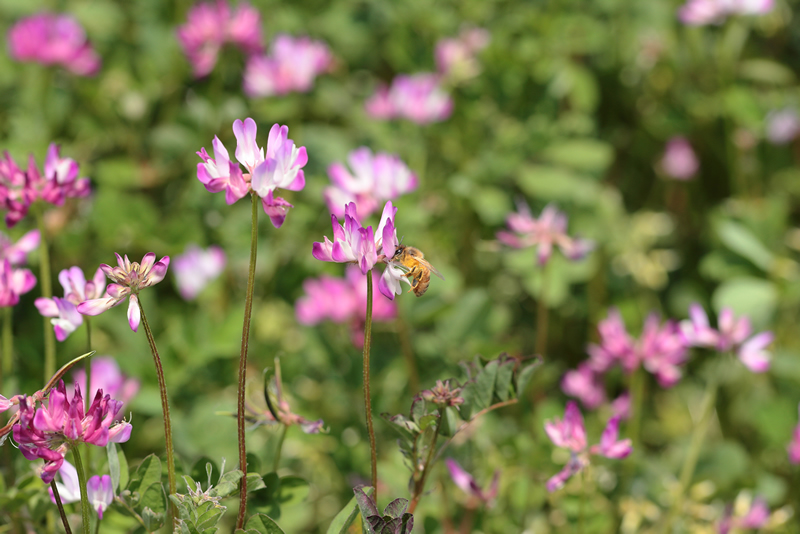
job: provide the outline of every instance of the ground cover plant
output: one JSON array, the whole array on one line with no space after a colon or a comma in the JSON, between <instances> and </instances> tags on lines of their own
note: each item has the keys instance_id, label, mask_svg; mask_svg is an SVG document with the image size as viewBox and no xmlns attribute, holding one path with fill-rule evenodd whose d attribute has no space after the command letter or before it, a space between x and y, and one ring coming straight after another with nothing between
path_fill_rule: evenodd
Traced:
<instances>
[{"instance_id":1,"label":"ground cover plant","mask_svg":"<svg viewBox=\"0 0 800 534\"><path fill-rule=\"evenodd\" d=\"M0 205L5 223L0 248L0 532L207 533L657 533L800 532L800 342L794 325L800 313L800 83L800 31L795 0L449 2L213 0L203 1L0 1L0 27L7 40L0 57Z\"/></svg>"}]
</instances>

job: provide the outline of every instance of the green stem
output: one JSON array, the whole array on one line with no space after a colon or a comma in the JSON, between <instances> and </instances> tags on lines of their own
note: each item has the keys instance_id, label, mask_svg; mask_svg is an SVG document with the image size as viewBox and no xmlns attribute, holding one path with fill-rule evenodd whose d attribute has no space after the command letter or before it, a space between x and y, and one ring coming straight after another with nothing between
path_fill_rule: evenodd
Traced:
<instances>
[{"instance_id":1,"label":"green stem","mask_svg":"<svg viewBox=\"0 0 800 534\"><path fill-rule=\"evenodd\" d=\"M537 321L536 338L535 353L544 359L547 348L547 334L549 318L548 316L549 310L546 302L546 298L545 294L548 281L548 264L544 265L542 272L541 287L537 303Z\"/></svg>"},{"instance_id":2,"label":"green stem","mask_svg":"<svg viewBox=\"0 0 800 534\"><path fill-rule=\"evenodd\" d=\"M434 453L436 448L436 444L445 415L444 409L440 408L439 411L439 415L435 430L430 444L428 449L428 453L425 462L422 473L418 480L415 481L414 488L414 493L409 508L409 513L413 513L423 493L427 477L430 471Z\"/></svg>"},{"instance_id":3,"label":"green stem","mask_svg":"<svg viewBox=\"0 0 800 534\"><path fill-rule=\"evenodd\" d=\"M88 497L86 473L84 469L79 451L79 447L73 445L72 449L74 462L78 477L81 497L82 525L84 534L90 534L90 510L91 508Z\"/></svg>"},{"instance_id":4,"label":"green stem","mask_svg":"<svg viewBox=\"0 0 800 534\"><path fill-rule=\"evenodd\" d=\"M370 444L371 460L371 483L374 490L373 498L377 504L378 489L377 484L377 453L375 437L373 426L371 403L370 382L370 354L372 323L373 286L372 281L372 270L366 273L367 287L367 295L363 355L363 387L365 407L366 421Z\"/></svg>"},{"instance_id":5,"label":"green stem","mask_svg":"<svg viewBox=\"0 0 800 534\"><path fill-rule=\"evenodd\" d=\"M34 209L40 233L40 244L39 248L40 256L40 284L43 298L52 298L52 284L50 262L46 236L46 229L43 216L44 208L43 204L39 203ZM43 317L44 333L44 350L45 354L44 377L45 383L55 373L56 369L55 340L53 328L49 317Z\"/></svg>"},{"instance_id":6,"label":"green stem","mask_svg":"<svg viewBox=\"0 0 800 534\"><path fill-rule=\"evenodd\" d=\"M14 359L13 356L13 327L12 323L13 319L13 307L5 307L4 314L4 320L2 336L3 357L2 370L0 373L0 386L2 383L2 379L4 376L11 377L13 372Z\"/></svg>"},{"instance_id":7,"label":"green stem","mask_svg":"<svg viewBox=\"0 0 800 534\"><path fill-rule=\"evenodd\" d=\"M712 372L708 380L704 396L701 415L693 430L689 448L682 467L680 475L678 492L664 526L663 532L668 532L671 528L673 520L682 507L684 495L691 482L711 418L714 412L718 388L717 373Z\"/></svg>"},{"instance_id":8,"label":"green stem","mask_svg":"<svg viewBox=\"0 0 800 534\"><path fill-rule=\"evenodd\" d=\"M243 328L238 373L238 391L237 420L239 465L241 470L246 474L247 470L245 434L245 398L246 370L252 309L257 252L258 224L258 198L255 192L251 192L251 237L250 258L243 324ZM246 514L247 492L246 476L241 478L240 491L240 502L236 529L243 529Z\"/></svg>"},{"instance_id":9,"label":"green stem","mask_svg":"<svg viewBox=\"0 0 800 534\"><path fill-rule=\"evenodd\" d=\"M55 501L64 527L67 534L72 534L70 526L64 510L62 501L59 494L57 486L55 480L51 480L51 487Z\"/></svg>"},{"instance_id":10,"label":"green stem","mask_svg":"<svg viewBox=\"0 0 800 534\"><path fill-rule=\"evenodd\" d=\"M87 405L86 410L90 406L93 399L93 392L91 388L92 383L91 378L92 374L91 367L91 359L86 359L84 362L84 367L86 378L86 390L84 393ZM91 333L91 325L90 316L84 316L83 320L85 321L87 334L87 353L92 352ZM92 463L92 453L93 445L89 444L86 444L86 460L87 466L91 471Z\"/></svg>"},{"instance_id":11,"label":"green stem","mask_svg":"<svg viewBox=\"0 0 800 534\"><path fill-rule=\"evenodd\" d=\"M640 437L641 431L641 424L644 401L645 370L640 367L635 370L631 376L629 388L631 411L629 436L632 440L634 451L638 451L641 441Z\"/></svg>"},{"instance_id":12,"label":"green stem","mask_svg":"<svg viewBox=\"0 0 800 534\"><path fill-rule=\"evenodd\" d=\"M176 480L174 454L171 425L170 412L167 391L162 364L155 342L154 338L145 314L140 297L138 303L140 311L141 319L154 361L157 373L163 414L168 478L169 494L176 494ZM173 505L171 505L173 520L177 519Z\"/></svg>"},{"instance_id":13,"label":"green stem","mask_svg":"<svg viewBox=\"0 0 800 534\"><path fill-rule=\"evenodd\" d=\"M280 425L281 427L274 455L273 466L273 472L277 472L279 466L281 455L282 448L285 438L287 431L288 426L282 423Z\"/></svg>"}]
</instances>

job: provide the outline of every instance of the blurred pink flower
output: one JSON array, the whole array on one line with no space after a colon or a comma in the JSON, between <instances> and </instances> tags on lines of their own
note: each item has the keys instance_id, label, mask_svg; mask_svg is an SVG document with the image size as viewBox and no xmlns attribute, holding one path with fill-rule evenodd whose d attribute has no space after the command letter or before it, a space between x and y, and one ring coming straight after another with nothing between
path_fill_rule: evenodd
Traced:
<instances>
[{"instance_id":1,"label":"blurred pink flower","mask_svg":"<svg viewBox=\"0 0 800 534\"><path fill-rule=\"evenodd\" d=\"M330 212L337 217L344 217L343 207L352 201L356 203L358 220L362 220L376 210L383 202L394 199L401 195L415 190L418 185L417 177L398 156L381 152L374 154L368 147L361 147L348 154L348 161L351 171L341 163L334 163L329 166L328 173L333 185L326 187L324 194Z\"/></svg>"},{"instance_id":2,"label":"blurred pink flower","mask_svg":"<svg viewBox=\"0 0 800 534\"><path fill-rule=\"evenodd\" d=\"M103 517L103 513L114 500L114 494L110 475L97 476L95 475L87 480L87 496L91 505L98 514L100 521Z\"/></svg>"},{"instance_id":3,"label":"blurred pink flower","mask_svg":"<svg viewBox=\"0 0 800 534\"><path fill-rule=\"evenodd\" d=\"M567 395L578 398L587 409L595 409L606 401L606 397L605 390L601 381L599 373L593 370L587 362L580 363L577 369L568 371L563 377L561 383L561 389Z\"/></svg>"},{"instance_id":4,"label":"blurred pink flower","mask_svg":"<svg viewBox=\"0 0 800 534\"><path fill-rule=\"evenodd\" d=\"M20 403L19 422L13 425L13 435L23 455L30 460L42 459L46 462L40 470L40 476L45 483L51 482L64 462L64 457L69 448L78 443L89 443L103 447L110 441L119 443L129 440L132 426L127 422L113 422L121 407L121 403L98 391L89 409L85 410L83 398L78 387L71 400L68 398L64 382L60 381L58 386L49 392L46 406L36 407L36 401L31 397L27 397Z\"/></svg>"},{"instance_id":5,"label":"blurred pink flower","mask_svg":"<svg viewBox=\"0 0 800 534\"><path fill-rule=\"evenodd\" d=\"M792 438L787 448L789 459L791 463L796 464L800 464L800 421L799 421L793 432ZM800 412L800 406L798 406L798 412Z\"/></svg>"},{"instance_id":6,"label":"blurred pink flower","mask_svg":"<svg viewBox=\"0 0 800 534\"><path fill-rule=\"evenodd\" d=\"M563 487L567 480L588 466L590 462L590 454L596 454L613 459L621 459L627 457L632 451L631 439L618 440L619 416L612 417L604 430L599 444L588 447L583 417L575 401L568 401L566 407L563 420L556 418L545 422L545 431L552 442L558 447L564 448L570 451L571 455L570 459L562 471L550 478L547 483L547 491L552 492Z\"/></svg>"},{"instance_id":7,"label":"blurred pink flower","mask_svg":"<svg viewBox=\"0 0 800 534\"><path fill-rule=\"evenodd\" d=\"M285 34L281 34L275 37L269 55L255 55L250 57L245 68L244 79L244 92L251 97L264 97L287 94L291 92L306 92L311 89L316 76L329 70L333 61L332 54L325 43L304 36L296 38Z\"/></svg>"},{"instance_id":8,"label":"blurred pink flower","mask_svg":"<svg viewBox=\"0 0 800 534\"><path fill-rule=\"evenodd\" d=\"M224 271L227 262L225 252L219 246L211 246L207 249L203 249L196 245L188 245L183 254L174 258L173 267L176 284L181 295L186 300L193 300L208 284L214 280Z\"/></svg>"},{"instance_id":9,"label":"blurred pink flower","mask_svg":"<svg viewBox=\"0 0 800 534\"><path fill-rule=\"evenodd\" d=\"M460 81L475 77L480 73L481 67L474 55L489 45L490 35L487 30L480 28L469 28L461 31L458 37L441 39L436 45L435 52L435 59L438 71L442 76L456 81Z\"/></svg>"},{"instance_id":10,"label":"blurred pink flower","mask_svg":"<svg viewBox=\"0 0 800 534\"><path fill-rule=\"evenodd\" d=\"M83 76L91 76L97 73L101 65L101 59L91 46L81 25L72 16L47 13L40 13L18 21L9 31L8 38L11 56L16 60L36 62L46 65L60 65L75 74Z\"/></svg>"},{"instance_id":11,"label":"blurred pink flower","mask_svg":"<svg viewBox=\"0 0 800 534\"><path fill-rule=\"evenodd\" d=\"M367 112L372 118L383 119L404 118L419 124L425 124L442 121L448 118L452 112L453 102L450 96L441 86L438 76L432 73L418 73L413 75L400 75L395 78L389 88L383 86L379 87L376 93L366 101L365 106Z\"/></svg>"},{"instance_id":12,"label":"blurred pink flower","mask_svg":"<svg viewBox=\"0 0 800 534\"><path fill-rule=\"evenodd\" d=\"M670 139L666 145L664 153L660 162L660 169L666 177L678 180L689 180L695 176L699 168L699 163L694 151L686 138L677 136Z\"/></svg>"},{"instance_id":13,"label":"blurred pink flower","mask_svg":"<svg viewBox=\"0 0 800 534\"><path fill-rule=\"evenodd\" d=\"M697 26L722 23L730 15L759 15L769 13L774 8L774 0L688 0L685 4L678 9L678 17L681 22L687 25Z\"/></svg>"},{"instance_id":14,"label":"blurred pink flower","mask_svg":"<svg viewBox=\"0 0 800 534\"><path fill-rule=\"evenodd\" d=\"M8 227L12 227L26 215L32 203L40 199L53 205L62 205L67 197L86 197L90 192L89 180L85 178L78 178L79 170L78 164L70 158L60 158L58 145L51 143L48 149L44 167L44 175L41 174L32 155L29 158L28 168L22 171L8 153L4 153L4 160L0 160L0 206L8 211L4 219Z\"/></svg>"},{"instance_id":15,"label":"blurred pink flower","mask_svg":"<svg viewBox=\"0 0 800 534\"><path fill-rule=\"evenodd\" d=\"M495 471L490 485L488 489L484 490L478 485L474 478L459 465L455 460L448 458L445 462L449 471L451 478L456 485L469 496L481 502L485 505L489 505L497 496L499 483L499 471Z\"/></svg>"},{"instance_id":16,"label":"blurred pink flower","mask_svg":"<svg viewBox=\"0 0 800 534\"><path fill-rule=\"evenodd\" d=\"M232 14L226 0L217 0L216 3L202 2L192 7L187 14L187 22L177 29L177 36L183 50L193 67L195 77L207 76L214 69L220 49L227 43L233 44L249 55L258 53L262 51L261 22L258 10L244 3L238 5Z\"/></svg>"},{"instance_id":17,"label":"blurred pink flower","mask_svg":"<svg viewBox=\"0 0 800 534\"><path fill-rule=\"evenodd\" d=\"M800 134L800 116L795 109L788 108L778 110L774 110L769 113L766 118L766 137L772 143L778 145L786 144L790 142Z\"/></svg>"},{"instance_id":18,"label":"blurred pink flower","mask_svg":"<svg viewBox=\"0 0 800 534\"><path fill-rule=\"evenodd\" d=\"M238 164L230 161L227 150L216 136L212 143L216 160L211 158L203 147L198 154L204 161L197 164L197 178L212 193L226 191L226 201L229 205L244 197L252 190L262 199L262 207L275 227L279 228L284 222L288 209L293 206L282 198L274 196L274 191L279 188L295 191L303 190L305 183L304 167L308 160L305 147L297 148L293 141L288 138L288 127L275 124L270 129L266 151L256 143L257 126L253 118L248 118L243 122L237 119L233 124L234 134L237 140L236 159L247 169L248 173L243 174Z\"/></svg>"},{"instance_id":19,"label":"blurred pink flower","mask_svg":"<svg viewBox=\"0 0 800 534\"><path fill-rule=\"evenodd\" d=\"M126 255L123 259L119 254L115 253L118 263L118 267L112 267L106 264L101 264L100 268L112 282L107 288L105 297L92 299L82 302L78 307L78 312L84 315L96 316L120 304L129 296L129 305L127 314L130 328L136 333L141 319L138 297L138 293L143 289L155 285L164 279L171 259L165 256L157 262L155 253L151 252L145 255L141 263L131 262Z\"/></svg>"},{"instance_id":20,"label":"blurred pink flower","mask_svg":"<svg viewBox=\"0 0 800 534\"><path fill-rule=\"evenodd\" d=\"M79 502L81 498L79 481L76 468L65 459L57 472L63 482L56 482L56 486L58 490L60 498L63 504ZM48 488L51 500L55 505L56 501L52 488Z\"/></svg>"},{"instance_id":21,"label":"blurred pink flower","mask_svg":"<svg viewBox=\"0 0 800 534\"><path fill-rule=\"evenodd\" d=\"M58 279L64 290L64 299L56 297L50 298L41 297L35 300L35 304L40 314L46 317L52 317L51 323L53 324L56 337L59 341L63 341L83 323L82 315L77 311L77 306L89 300L99 298L105 293L105 276L102 270L98 268L92 280L87 282L81 269L77 266L60 271Z\"/></svg>"},{"instance_id":22,"label":"blurred pink flower","mask_svg":"<svg viewBox=\"0 0 800 534\"><path fill-rule=\"evenodd\" d=\"M630 416L631 406L631 401L629 392L625 391L616 398L611 404L611 411L614 416L619 416L621 420L628 420Z\"/></svg>"},{"instance_id":23,"label":"blurred pink flower","mask_svg":"<svg viewBox=\"0 0 800 534\"><path fill-rule=\"evenodd\" d=\"M10 239L4 234L0 232L0 260L8 259L12 266L17 266L26 263L27 259L27 255L38 247L40 242L40 232L37 230L32 230L23 235L16 243L12 243Z\"/></svg>"},{"instance_id":24,"label":"blurred pink flower","mask_svg":"<svg viewBox=\"0 0 800 534\"><path fill-rule=\"evenodd\" d=\"M0 262L0 307L6 307L15 306L19 301L20 295L24 294L31 290L36 284L36 278L30 270L21 268L13 268L9 260L5 259Z\"/></svg>"},{"instance_id":25,"label":"blurred pink flower","mask_svg":"<svg viewBox=\"0 0 800 534\"><path fill-rule=\"evenodd\" d=\"M771 357L770 353L764 350L773 340L773 334L769 332L762 332L749 339L751 332L750 320L745 315L737 319L731 308L723 308L720 312L718 319L719 331L709 326L708 316L703 308L697 303L693 303L689 309L690 319L680 322L680 328L689 346L695 346L711 348L719 352L735 351L741 362L753 372L759 373L769 370Z\"/></svg>"},{"instance_id":26,"label":"blurred pink flower","mask_svg":"<svg viewBox=\"0 0 800 534\"><path fill-rule=\"evenodd\" d=\"M122 373L114 358L109 356L96 357L91 358L91 383L89 389L87 389L85 369L75 369L72 375L74 384L82 391L88 391L87 399L95 396L99 389L119 401L122 408L134 398L138 392L141 384L138 379L128 377ZM67 394L72 394L74 390L73 386L67 386Z\"/></svg>"},{"instance_id":27,"label":"blurred pink flower","mask_svg":"<svg viewBox=\"0 0 800 534\"><path fill-rule=\"evenodd\" d=\"M740 499L745 506L749 506L747 513L743 516L735 517L734 514L733 506L728 505L722 518L718 526L717 532L720 534L728 534L733 528L737 532L743 530L753 530L760 529L766 526L770 517L770 511L767 503L764 498L757 496L751 500L749 492L742 491L737 498L737 510L739 507Z\"/></svg>"},{"instance_id":28,"label":"blurred pink flower","mask_svg":"<svg viewBox=\"0 0 800 534\"><path fill-rule=\"evenodd\" d=\"M511 232L499 231L496 236L502 243L515 248L527 248L536 245L539 264L544 265L550 258L554 245L558 246L564 255L571 260L579 260L586 256L595 246L593 241L580 238L572 238L566 234L567 224L567 216L550 203L544 208L538 220L532 216L530 209L526 203L518 202L518 211L507 215L507 224Z\"/></svg>"},{"instance_id":29,"label":"blurred pink flower","mask_svg":"<svg viewBox=\"0 0 800 534\"><path fill-rule=\"evenodd\" d=\"M597 372L602 373L619 363L627 373L631 373L641 365L649 372L654 374L662 387L670 387L679 381L681 377L680 365L686 362L688 345L677 324L673 321L668 321L661 325L657 314L651 313L647 318L640 339L635 341L627 332L619 312L613 308L609 310L608 317L599 323L600 345L590 344L587 349L590 356L589 365Z\"/></svg>"}]
</instances>

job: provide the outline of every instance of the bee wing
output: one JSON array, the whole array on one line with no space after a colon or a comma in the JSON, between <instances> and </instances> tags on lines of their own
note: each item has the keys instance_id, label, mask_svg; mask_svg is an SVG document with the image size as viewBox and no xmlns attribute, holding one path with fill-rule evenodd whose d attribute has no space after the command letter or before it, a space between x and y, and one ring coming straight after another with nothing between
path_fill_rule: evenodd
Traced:
<instances>
[{"instance_id":1,"label":"bee wing","mask_svg":"<svg viewBox=\"0 0 800 534\"><path fill-rule=\"evenodd\" d=\"M441 273L435 268L426 260L419 258L418 257L418 261L423 264L438 277L443 280L445 280L445 279Z\"/></svg>"}]
</instances>

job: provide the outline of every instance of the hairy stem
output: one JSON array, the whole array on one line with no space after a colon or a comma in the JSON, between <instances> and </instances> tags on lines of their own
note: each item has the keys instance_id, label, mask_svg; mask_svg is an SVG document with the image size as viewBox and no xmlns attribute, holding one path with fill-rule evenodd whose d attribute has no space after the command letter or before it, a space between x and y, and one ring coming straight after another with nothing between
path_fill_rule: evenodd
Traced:
<instances>
[{"instance_id":1,"label":"hairy stem","mask_svg":"<svg viewBox=\"0 0 800 534\"><path fill-rule=\"evenodd\" d=\"M50 262L46 236L46 230L43 213L44 209L43 205L39 204L34 211L35 213L40 233L40 244L39 248L40 256L40 282L43 298L52 298L52 283ZM44 380L46 381L56 372L56 366L55 343L54 332L49 317L43 317L45 362L44 367Z\"/></svg>"},{"instance_id":2,"label":"hairy stem","mask_svg":"<svg viewBox=\"0 0 800 534\"><path fill-rule=\"evenodd\" d=\"M377 504L378 489L377 484L377 451L373 424L371 404L370 381L370 354L372 323L372 309L373 295L372 270L366 273L367 287L366 317L365 322L363 354L363 387L367 428L369 436L371 459L371 483L374 490L373 498Z\"/></svg>"},{"instance_id":3,"label":"hairy stem","mask_svg":"<svg viewBox=\"0 0 800 534\"><path fill-rule=\"evenodd\" d=\"M154 338L145 314L140 297L138 303L141 316L141 320L153 357L157 373L163 414L167 465L169 494L176 494L176 480L174 454L171 425L170 413L167 390L162 364L155 342ZM174 522L177 518L174 508L174 503L170 506Z\"/></svg>"},{"instance_id":4,"label":"hairy stem","mask_svg":"<svg viewBox=\"0 0 800 534\"><path fill-rule=\"evenodd\" d=\"M81 498L82 526L84 534L90 534L90 511L91 507L88 499L87 482L86 473L84 469L79 451L79 447L73 445L72 449L74 462L78 477Z\"/></svg>"},{"instance_id":5,"label":"hairy stem","mask_svg":"<svg viewBox=\"0 0 800 534\"><path fill-rule=\"evenodd\" d=\"M286 424L280 423L281 429L280 429L273 460L273 472L277 472L279 465L281 456L282 448L288 428Z\"/></svg>"},{"instance_id":6,"label":"hairy stem","mask_svg":"<svg viewBox=\"0 0 800 534\"><path fill-rule=\"evenodd\" d=\"M72 533L63 505L56 483L54 479L51 483L51 487L56 504L64 527L67 534L72 534Z\"/></svg>"},{"instance_id":7,"label":"hairy stem","mask_svg":"<svg viewBox=\"0 0 800 534\"><path fill-rule=\"evenodd\" d=\"M246 474L247 470L245 432L245 398L246 370L252 309L257 253L258 223L258 198L255 192L251 192L251 235L250 260L246 293L241 346L238 371L238 388L237 421L239 464L241 470ZM240 487L240 502L237 520L237 529L243 529L246 515L247 491L246 476L242 476Z\"/></svg>"}]
</instances>

